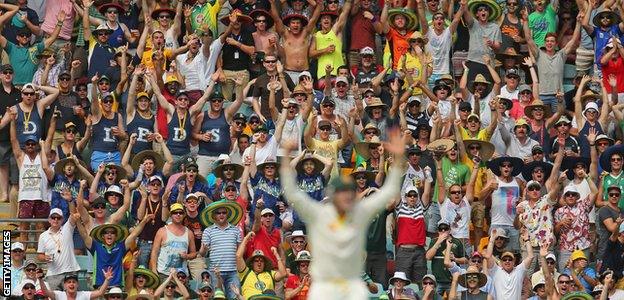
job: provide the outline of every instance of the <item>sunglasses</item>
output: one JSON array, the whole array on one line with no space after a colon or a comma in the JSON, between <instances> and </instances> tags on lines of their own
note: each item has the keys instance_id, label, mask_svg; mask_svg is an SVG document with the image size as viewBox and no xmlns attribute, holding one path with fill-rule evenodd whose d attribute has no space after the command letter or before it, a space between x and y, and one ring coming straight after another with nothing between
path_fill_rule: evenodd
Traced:
<instances>
[{"instance_id":1,"label":"sunglasses","mask_svg":"<svg viewBox=\"0 0 624 300\"><path fill-rule=\"evenodd\" d=\"M295 244L303 244L306 242L302 240L296 240L292 242Z\"/></svg>"},{"instance_id":2,"label":"sunglasses","mask_svg":"<svg viewBox=\"0 0 624 300\"><path fill-rule=\"evenodd\" d=\"M417 193L408 193L406 196L410 198L416 198L418 196Z\"/></svg>"},{"instance_id":3,"label":"sunglasses","mask_svg":"<svg viewBox=\"0 0 624 300\"><path fill-rule=\"evenodd\" d=\"M207 292L212 292L212 289L208 288L203 288L205 289L200 289L200 292L204 293Z\"/></svg>"},{"instance_id":4,"label":"sunglasses","mask_svg":"<svg viewBox=\"0 0 624 300\"><path fill-rule=\"evenodd\" d=\"M573 281L558 281L559 284L569 284Z\"/></svg>"},{"instance_id":5,"label":"sunglasses","mask_svg":"<svg viewBox=\"0 0 624 300\"><path fill-rule=\"evenodd\" d=\"M14 72L10 70L6 70L2 72L4 73L2 74L7 75L12 75Z\"/></svg>"},{"instance_id":6,"label":"sunglasses","mask_svg":"<svg viewBox=\"0 0 624 300\"><path fill-rule=\"evenodd\" d=\"M266 19L257 19L256 18L255 23L267 23Z\"/></svg>"},{"instance_id":7,"label":"sunglasses","mask_svg":"<svg viewBox=\"0 0 624 300\"><path fill-rule=\"evenodd\" d=\"M162 183L158 182L153 182L155 183L151 183L151 186L158 186L158 187L162 186Z\"/></svg>"},{"instance_id":8,"label":"sunglasses","mask_svg":"<svg viewBox=\"0 0 624 300\"><path fill-rule=\"evenodd\" d=\"M197 173L198 171L198 170L194 168L190 168L186 170L186 172Z\"/></svg>"},{"instance_id":9,"label":"sunglasses","mask_svg":"<svg viewBox=\"0 0 624 300\"><path fill-rule=\"evenodd\" d=\"M68 134L76 134L77 132L77 130L73 129L68 129L64 131Z\"/></svg>"},{"instance_id":10,"label":"sunglasses","mask_svg":"<svg viewBox=\"0 0 624 300\"><path fill-rule=\"evenodd\" d=\"M25 285L23 288L23 289L28 290L34 290L35 288L35 286L30 284L29 285Z\"/></svg>"},{"instance_id":11,"label":"sunglasses","mask_svg":"<svg viewBox=\"0 0 624 300\"><path fill-rule=\"evenodd\" d=\"M63 218L59 216L53 216L51 217L50 218L50 219L55 220L62 220Z\"/></svg>"},{"instance_id":12,"label":"sunglasses","mask_svg":"<svg viewBox=\"0 0 624 300\"><path fill-rule=\"evenodd\" d=\"M608 146L609 144L609 142L600 142L596 144L599 146Z\"/></svg>"},{"instance_id":13,"label":"sunglasses","mask_svg":"<svg viewBox=\"0 0 624 300\"><path fill-rule=\"evenodd\" d=\"M171 213L174 215L184 215L184 212L182 211L176 211Z\"/></svg>"},{"instance_id":14,"label":"sunglasses","mask_svg":"<svg viewBox=\"0 0 624 300\"><path fill-rule=\"evenodd\" d=\"M31 96L35 95L35 92L22 92L23 95L27 96Z\"/></svg>"},{"instance_id":15,"label":"sunglasses","mask_svg":"<svg viewBox=\"0 0 624 300\"><path fill-rule=\"evenodd\" d=\"M105 99L101 101L103 102L101 103L107 104L111 104L115 101L111 99Z\"/></svg>"},{"instance_id":16,"label":"sunglasses","mask_svg":"<svg viewBox=\"0 0 624 300\"><path fill-rule=\"evenodd\" d=\"M442 227L438 228L438 231L442 232L447 231L451 230L450 229L449 227Z\"/></svg>"},{"instance_id":17,"label":"sunglasses","mask_svg":"<svg viewBox=\"0 0 624 300\"><path fill-rule=\"evenodd\" d=\"M435 285L435 283L431 281L427 281L423 282L423 285L433 285L431 286Z\"/></svg>"},{"instance_id":18,"label":"sunglasses","mask_svg":"<svg viewBox=\"0 0 624 300\"><path fill-rule=\"evenodd\" d=\"M511 262L515 259L508 257L501 259L501 261L506 262Z\"/></svg>"},{"instance_id":19,"label":"sunglasses","mask_svg":"<svg viewBox=\"0 0 624 300\"><path fill-rule=\"evenodd\" d=\"M535 168L537 169L534 169L533 173L544 173L544 170L540 168Z\"/></svg>"},{"instance_id":20,"label":"sunglasses","mask_svg":"<svg viewBox=\"0 0 624 300\"><path fill-rule=\"evenodd\" d=\"M105 11L108 13L118 14L118 11L114 9L110 9L110 10Z\"/></svg>"},{"instance_id":21,"label":"sunglasses","mask_svg":"<svg viewBox=\"0 0 624 300\"><path fill-rule=\"evenodd\" d=\"M530 186L532 187L528 187L527 190L530 191L540 191L541 189L540 187L534 186Z\"/></svg>"},{"instance_id":22,"label":"sunglasses","mask_svg":"<svg viewBox=\"0 0 624 300\"><path fill-rule=\"evenodd\" d=\"M321 131L331 131L331 128L325 127L321 128L318 129Z\"/></svg>"},{"instance_id":23,"label":"sunglasses","mask_svg":"<svg viewBox=\"0 0 624 300\"><path fill-rule=\"evenodd\" d=\"M356 176L355 179L358 180L366 180L367 179L366 176Z\"/></svg>"},{"instance_id":24,"label":"sunglasses","mask_svg":"<svg viewBox=\"0 0 624 300\"><path fill-rule=\"evenodd\" d=\"M523 91L519 93L522 95L529 95L533 93L530 91Z\"/></svg>"},{"instance_id":25,"label":"sunglasses","mask_svg":"<svg viewBox=\"0 0 624 300\"><path fill-rule=\"evenodd\" d=\"M549 265L554 265L557 263L553 260L547 260L547 262L545 262Z\"/></svg>"},{"instance_id":26,"label":"sunglasses","mask_svg":"<svg viewBox=\"0 0 624 300\"><path fill-rule=\"evenodd\" d=\"M62 77L60 77L59 80L62 81L70 81L71 79L70 77L64 76Z\"/></svg>"},{"instance_id":27,"label":"sunglasses","mask_svg":"<svg viewBox=\"0 0 624 300\"><path fill-rule=\"evenodd\" d=\"M174 285L170 285L165 288L167 289L175 289L176 286Z\"/></svg>"},{"instance_id":28,"label":"sunglasses","mask_svg":"<svg viewBox=\"0 0 624 300\"><path fill-rule=\"evenodd\" d=\"M578 194L572 193L567 193L563 195L566 197L574 197Z\"/></svg>"},{"instance_id":29,"label":"sunglasses","mask_svg":"<svg viewBox=\"0 0 624 300\"><path fill-rule=\"evenodd\" d=\"M220 99L216 98L216 99L209 100L212 102L220 103L223 102L223 99ZM186 99L187 101L189 100L187 99Z\"/></svg>"},{"instance_id":30,"label":"sunglasses","mask_svg":"<svg viewBox=\"0 0 624 300\"><path fill-rule=\"evenodd\" d=\"M265 169L275 169L275 166L271 165L268 165L263 168Z\"/></svg>"},{"instance_id":31,"label":"sunglasses","mask_svg":"<svg viewBox=\"0 0 624 300\"><path fill-rule=\"evenodd\" d=\"M235 123L237 126L241 126L245 124L245 122L240 121L236 121Z\"/></svg>"},{"instance_id":32,"label":"sunglasses","mask_svg":"<svg viewBox=\"0 0 624 300\"><path fill-rule=\"evenodd\" d=\"M272 64L277 62L277 60L264 60L264 62L268 64Z\"/></svg>"},{"instance_id":33,"label":"sunglasses","mask_svg":"<svg viewBox=\"0 0 624 300\"><path fill-rule=\"evenodd\" d=\"M614 197L619 198L621 194L619 193L609 193L610 198L611 197Z\"/></svg>"},{"instance_id":34,"label":"sunglasses","mask_svg":"<svg viewBox=\"0 0 624 300\"><path fill-rule=\"evenodd\" d=\"M468 148L471 150L480 150L481 148L481 147L477 145L473 145Z\"/></svg>"},{"instance_id":35,"label":"sunglasses","mask_svg":"<svg viewBox=\"0 0 624 300\"><path fill-rule=\"evenodd\" d=\"M168 15L159 15L158 18L163 19L170 19L171 17L171 16L167 14Z\"/></svg>"},{"instance_id":36,"label":"sunglasses","mask_svg":"<svg viewBox=\"0 0 624 300\"><path fill-rule=\"evenodd\" d=\"M227 215L227 211L217 211L216 210L215 215Z\"/></svg>"},{"instance_id":37,"label":"sunglasses","mask_svg":"<svg viewBox=\"0 0 624 300\"><path fill-rule=\"evenodd\" d=\"M461 194L461 190L456 190L454 191L450 191L449 193L453 195L457 195Z\"/></svg>"},{"instance_id":38,"label":"sunglasses","mask_svg":"<svg viewBox=\"0 0 624 300\"><path fill-rule=\"evenodd\" d=\"M110 35L106 32L99 32L95 35L100 36L107 36Z\"/></svg>"},{"instance_id":39,"label":"sunglasses","mask_svg":"<svg viewBox=\"0 0 624 300\"><path fill-rule=\"evenodd\" d=\"M616 158L611 158L611 162L622 161L622 158L620 158L614 157Z\"/></svg>"},{"instance_id":40,"label":"sunglasses","mask_svg":"<svg viewBox=\"0 0 624 300\"><path fill-rule=\"evenodd\" d=\"M36 271L36 268L28 268L24 270L27 272L32 272Z\"/></svg>"},{"instance_id":41,"label":"sunglasses","mask_svg":"<svg viewBox=\"0 0 624 300\"><path fill-rule=\"evenodd\" d=\"M325 108L329 107L333 108L335 106L331 104L323 104L322 106Z\"/></svg>"},{"instance_id":42,"label":"sunglasses","mask_svg":"<svg viewBox=\"0 0 624 300\"><path fill-rule=\"evenodd\" d=\"M466 275L466 279L469 280L478 280L479 278L479 276L477 275L472 274L474 275Z\"/></svg>"},{"instance_id":43,"label":"sunglasses","mask_svg":"<svg viewBox=\"0 0 624 300\"><path fill-rule=\"evenodd\" d=\"M256 120L250 120L249 123L252 124L260 124L260 121Z\"/></svg>"},{"instance_id":44,"label":"sunglasses","mask_svg":"<svg viewBox=\"0 0 624 300\"><path fill-rule=\"evenodd\" d=\"M225 192L236 192L236 188L227 188L226 187Z\"/></svg>"},{"instance_id":45,"label":"sunglasses","mask_svg":"<svg viewBox=\"0 0 624 300\"><path fill-rule=\"evenodd\" d=\"M96 204L98 205L94 205L93 208L96 209L103 209L107 206L104 204Z\"/></svg>"}]
</instances>

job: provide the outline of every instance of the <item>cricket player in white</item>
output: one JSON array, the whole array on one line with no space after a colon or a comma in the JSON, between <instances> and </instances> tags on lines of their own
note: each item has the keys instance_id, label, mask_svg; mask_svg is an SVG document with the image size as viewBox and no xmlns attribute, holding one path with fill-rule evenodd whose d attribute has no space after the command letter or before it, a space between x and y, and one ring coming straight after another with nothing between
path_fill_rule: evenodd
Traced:
<instances>
[{"instance_id":1,"label":"cricket player in white","mask_svg":"<svg viewBox=\"0 0 624 300\"><path fill-rule=\"evenodd\" d=\"M310 288L309 299L348 299L359 300L368 299L368 291L361 277L364 266L366 235L367 230L375 215L384 208L399 195L401 180L405 167L405 142L397 129L389 133L389 142L384 145L384 149L389 153L394 154L394 160L388 176L383 186L379 191L360 201L356 201L355 186L351 177L335 178L331 180L328 196L332 201L325 204L315 201L297 187L295 170L289 167L289 157L285 156L281 164L280 176L287 201L298 213L307 226L309 239L312 246L313 260L310 267L310 273L313 280ZM296 144L283 146L295 149Z\"/></svg>"}]
</instances>

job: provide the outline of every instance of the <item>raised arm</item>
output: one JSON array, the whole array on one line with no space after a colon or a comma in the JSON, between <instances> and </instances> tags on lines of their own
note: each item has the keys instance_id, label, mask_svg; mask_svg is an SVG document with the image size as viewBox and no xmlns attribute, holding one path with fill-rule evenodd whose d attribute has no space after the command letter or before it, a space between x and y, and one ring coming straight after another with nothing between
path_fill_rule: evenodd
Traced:
<instances>
[{"instance_id":1,"label":"raised arm","mask_svg":"<svg viewBox=\"0 0 624 300\"><path fill-rule=\"evenodd\" d=\"M351 9L352 5L352 0L346 0L343 7L338 19L337 20L332 27L332 32L333 30L335 34L341 34L343 30L344 25L346 24L347 18ZM316 5L319 6L321 5Z\"/></svg>"},{"instance_id":2,"label":"raised arm","mask_svg":"<svg viewBox=\"0 0 624 300\"><path fill-rule=\"evenodd\" d=\"M132 246L142 231L144 227L147 223L155 218L155 215L151 214L147 215L145 215L138 224L130 233L124 241L124 242L126 249L131 249Z\"/></svg>"},{"instance_id":3,"label":"raised arm","mask_svg":"<svg viewBox=\"0 0 624 300\"><path fill-rule=\"evenodd\" d=\"M168 115L172 115L175 111L175 107L167 101L165 97L163 96L157 83L153 73L150 72L149 74L146 74L145 78L146 78L152 87L153 87L152 90L157 99L160 106L164 108Z\"/></svg>"},{"instance_id":4,"label":"raised arm","mask_svg":"<svg viewBox=\"0 0 624 300\"><path fill-rule=\"evenodd\" d=\"M236 254L236 263L237 271L240 272L244 271L247 267L244 259L244 255L247 245L251 239L255 236L255 235L254 231L250 232L244 237L242 241L238 247Z\"/></svg>"},{"instance_id":5,"label":"raised arm","mask_svg":"<svg viewBox=\"0 0 624 300\"><path fill-rule=\"evenodd\" d=\"M533 39L531 29L529 28L528 17L528 12L526 6L521 13L522 19L521 19L525 36L525 40L526 40L529 51L533 56L533 57L537 57L539 52L538 53L539 50Z\"/></svg>"},{"instance_id":6,"label":"raised arm","mask_svg":"<svg viewBox=\"0 0 624 300\"><path fill-rule=\"evenodd\" d=\"M38 111L42 116L46 107L50 106L55 99L56 101L56 99L60 93L60 90L54 87L48 86L36 86L35 84L35 88L44 92L46 95L45 97L41 99L36 102Z\"/></svg>"},{"instance_id":7,"label":"raised arm","mask_svg":"<svg viewBox=\"0 0 624 300\"><path fill-rule=\"evenodd\" d=\"M580 38L581 20L584 14L581 10L579 13L576 18L576 23L574 31L572 37L561 50L562 52L563 50L566 55L570 53L578 47L580 43Z\"/></svg>"}]
</instances>

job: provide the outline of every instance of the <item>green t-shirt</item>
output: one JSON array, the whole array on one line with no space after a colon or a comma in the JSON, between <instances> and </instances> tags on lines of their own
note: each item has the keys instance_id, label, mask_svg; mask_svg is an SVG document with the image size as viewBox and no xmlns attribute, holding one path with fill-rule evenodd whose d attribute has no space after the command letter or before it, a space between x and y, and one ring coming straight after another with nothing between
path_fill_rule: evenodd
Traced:
<instances>
[{"instance_id":1,"label":"green t-shirt","mask_svg":"<svg viewBox=\"0 0 624 300\"><path fill-rule=\"evenodd\" d=\"M528 18L530 28L532 32L532 37L535 43L538 47L542 47L545 43L544 39L547 33L555 33L557 30L557 16L556 12L551 4L548 4L542 13L536 11L530 14Z\"/></svg>"},{"instance_id":2,"label":"green t-shirt","mask_svg":"<svg viewBox=\"0 0 624 300\"><path fill-rule=\"evenodd\" d=\"M432 273L436 278L437 283L450 283L452 280L452 275L449 271L444 265L444 252L446 249L446 241L438 248L434 257L431 261L431 267ZM461 241L455 238L452 238L453 245L451 250L453 255L457 258L461 258L465 257L465 250L463 245ZM430 242L429 248L433 247L437 239L432 239Z\"/></svg>"},{"instance_id":3,"label":"green t-shirt","mask_svg":"<svg viewBox=\"0 0 624 300\"><path fill-rule=\"evenodd\" d=\"M366 251L372 253L386 253L386 221L387 217L391 212L384 210L377 214L369 226L368 230L367 239Z\"/></svg>"},{"instance_id":4,"label":"green t-shirt","mask_svg":"<svg viewBox=\"0 0 624 300\"><path fill-rule=\"evenodd\" d=\"M603 178L602 188L603 190L603 199L608 202L608 193L607 188L614 185L620 187L620 189L624 190L624 172L620 172L619 176L614 176L610 174L605 175ZM624 195L621 195L618 203L618 207L622 210L624 210Z\"/></svg>"},{"instance_id":5,"label":"green t-shirt","mask_svg":"<svg viewBox=\"0 0 624 300\"><path fill-rule=\"evenodd\" d=\"M446 189L447 188L454 184L464 185L468 183L470 179L470 169L464 164L460 163L454 164L446 156L442 158L442 172ZM437 203L439 182L436 182L433 196L432 201ZM436 176L434 171L432 169L432 176Z\"/></svg>"},{"instance_id":6,"label":"green t-shirt","mask_svg":"<svg viewBox=\"0 0 624 300\"><path fill-rule=\"evenodd\" d=\"M21 47L7 40L6 51L9 56L10 63L15 71L14 76L14 85L23 85L27 83L31 83L39 62L37 55L41 53L44 50L45 46L43 42L37 43L29 47Z\"/></svg>"}]
</instances>

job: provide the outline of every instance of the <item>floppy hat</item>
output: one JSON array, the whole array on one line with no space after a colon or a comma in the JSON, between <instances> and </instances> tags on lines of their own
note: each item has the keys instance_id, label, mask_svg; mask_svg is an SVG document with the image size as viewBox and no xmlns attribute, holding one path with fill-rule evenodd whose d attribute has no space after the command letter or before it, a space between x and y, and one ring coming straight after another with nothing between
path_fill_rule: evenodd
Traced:
<instances>
[{"instance_id":1,"label":"floppy hat","mask_svg":"<svg viewBox=\"0 0 624 300\"><path fill-rule=\"evenodd\" d=\"M116 8L118 11L118 16L125 13L125 9L123 7L116 3L112 3L106 3L99 6L98 9L99 13L104 15L105 14L107 9L113 7L111 8Z\"/></svg>"},{"instance_id":2,"label":"floppy hat","mask_svg":"<svg viewBox=\"0 0 624 300\"><path fill-rule=\"evenodd\" d=\"M509 110L513 107L513 103L511 99L502 97L498 97L498 103L503 104L505 108L505 110Z\"/></svg>"},{"instance_id":3,"label":"floppy hat","mask_svg":"<svg viewBox=\"0 0 624 300\"><path fill-rule=\"evenodd\" d=\"M101 243L104 243L102 236L104 235L104 231L108 229L114 229L116 232L115 243L125 240L128 235L128 229L118 224L103 224L98 226L97 226L91 230L90 235L91 237Z\"/></svg>"},{"instance_id":4,"label":"floppy hat","mask_svg":"<svg viewBox=\"0 0 624 300\"><path fill-rule=\"evenodd\" d=\"M144 161L148 157L153 159L154 161L155 166L155 170L162 170L162 169L164 165L164 160L162 156L157 152L152 150L143 150L135 155L132 160L131 163L132 169L136 171L140 168L140 166Z\"/></svg>"},{"instance_id":5,"label":"floppy hat","mask_svg":"<svg viewBox=\"0 0 624 300\"><path fill-rule=\"evenodd\" d=\"M452 76L448 74L444 74L434 81L434 85L438 85L440 82L444 82L448 85L450 86L454 86L455 85L455 81L453 77Z\"/></svg>"},{"instance_id":6,"label":"floppy hat","mask_svg":"<svg viewBox=\"0 0 624 300\"><path fill-rule=\"evenodd\" d=\"M273 18L269 12L263 9L255 9L249 13L249 17L250 17L255 21L257 16L264 16L266 20L267 28L266 26L267 29L273 27L274 23L274 19Z\"/></svg>"},{"instance_id":7,"label":"floppy hat","mask_svg":"<svg viewBox=\"0 0 624 300\"><path fill-rule=\"evenodd\" d=\"M471 84L469 84L468 88L471 93L474 94L474 85L477 83L482 83L487 85L486 91L485 93L486 95L482 95L483 98L488 94L491 87L491 82L487 81L485 77L481 74L477 74Z\"/></svg>"},{"instance_id":8,"label":"floppy hat","mask_svg":"<svg viewBox=\"0 0 624 300\"><path fill-rule=\"evenodd\" d=\"M517 119L514 125L513 129L515 132L516 127L525 126L527 127L527 134L531 132L531 126L530 126L525 118L520 118L518 119Z\"/></svg>"},{"instance_id":9,"label":"floppy hat","mask_svg":"<svg viewBox=\"0 0 624 300\"><path fill-rule=\"evenodd\" d=\"M149 288L156 289L160 283L160 279L157 274L143 266L140 266L134 269L134 276L143 276L146 278L145 287Z\"/></svg>"},{"instance_id":10,"label":"floppy hat","mask_svg":"<svg viewBox=\"0 0 624 300\"><path fill-rule=\"evenodd\" d=\"M533 111L537 108L542 108L544 112L544 118L546 118L550 117L552 113L550 107L550 106L544 104L541 99L536 99L529 105L525 106L524 111L525 116L530 117L528 118L533 118Z\"/></svg>"},{"instance_id":11,"label":"floppy hat","mask_svg":"<svg viewBox=\"0 0 624 300\"><path fill-rule=\"evenodd\" d=\"M588 260L587 256L585 254L582 250L576 250L574 251L573 251L570 257L570 260L574 261L578 259L583 259Z\"/></svg>"},{"instance_id":12,"label":"floppy hat","mask_svg":"<svg viewBox=\"0 0 624 300\"><path fill-rule=\"evenodd\" d=\"M305 174L303 166L304 162L308 161L312 161L314 164L314 172L319 173L317 172L321 172L324 168L324 164L318 158L314 157L314 155L310 153L306 153L299 161L296 166L295 168L298 174Z\"/></svg>"},{"instance_id":13,"label":"floppy hat","mask_svg":"<svg viewBox=\"0 0 624 300\"><path fill-rule=\"evenodd\" d=\"M241 219L243 215L243 210L241 206L237 202L223 199L219 201L214 202L207 206L200 214L200 220L203 225L207 227L214 224L213 213L216 209L224 208L228 211L227 219L228 223L234 225L238 224Z\"/></svg>"},{"instance_id":14,"label":"floppy hat","mask_svg":"<svg viewBox=\"0 0 624 300\"><path fill-rule=\"evenodd\" d=\"M373 97L367 105L365 109L365 110L369 115L373 108L377 108L380 107L383 109L387 107L388 106L384 103L383 103L381 99L377 97Z\"/></svg>"},{"instance_id":15,"label":"floppy hat","mask_svg":"<svg viewBox=\"0 0 624 300\"><path fill-rule=\"evenodd\" d=\"M303 27L307 26L307 25L309 22L308 18L305 16L301 14L296 13L292 13L282 17L282 21L285 26L289 26L290 21L293 19L299 19L301 22Z\"/></svg>"},{"instance_id":16,"label":"floppy hat","mask_svg":"<svg viewBox=\"0 0 624 300\"><path fill-rule=\"evenodd\" d=\"M263 168L269 165L273 165L277 168L279 168L279 163L274 159L276 158L267 158L264 162L258 165L257 164L257 169L265 169Z\"/></svg>"},{"instance_id":17,"label":"floppy hat","mask_svg":"<svg viewBox=\"0 0 624 300\"><path fill-rule=\"evenodd\" d=\"M619 15L608 8L604 8L596 14L592 20L592 24L593 23L595 27L600 28L601 26L600 22L601 18L605 15L609 16L611 20L611 24L617 24L621 22L621 19Z\"/></svg>"},{"instance_id":18,"label":"floppy hat","mask_svg":"<svg viewBox=\"0 0 624 300\"><path fill-rule=\"evenodd\" d=\"M550 164L543 161L533 161L523 166L521 171L522 175L525 180L531 180L532 178L532 174L537 167L541 168L544 172L544 179L545 179L549 178L552 171L553 166Z\"/></svg>"},{"instance_id":19,"label":"floppy hat","mask_svg":"<svg viewBox=\"0 0 624 300\"><path fill-rule=\"evenodd\" d=\"M251 270L254 258L259 257L263 258L264 260L264 270L262 271L272 270L272 263L270 259L265 255L264 254L262 250L258 249L254 250L251 256L247 259L246 264Z\"/></svg>"},{"instance_id":20,"label":"floppy hat","mask_svg":"<svg viewBox=\"0 0 624 300\"><path fill-rule=\"evenodd\" d=\"M116 182L119 182L119 180L127 178L127 171L122 167L113 163L109 163L105 165L105 170L115 169L116 171Z\"/></svg>"},{"instance_id":21,"label":"floppy hat","mask_svg":"<svg viewBox=\"0 0 624 300\"><path fill-rule=\"evenodd\" d=\"M151 18L154 20L158 20L160 13L165 12L169 13L170 17L171 15L171 20L175 19L176 15L176 11L170 8L166 7L160 7L162 8L155 9L151 14Z\"/></svg>"},{"instance_id":22,"label":"floppy hat","mask_svg":"<svg viewBox=\"0 0 624 300\"><path fill-rule=\"evenodd\" d=\"M410 30L416 26L417 22L417 16L412 11L405 8L394 8L389 10L388 11L388 15L389 25L393 27L394 27L394 19L397 15L401 15L405 17L406 21L406 24L405 29Z\"/></svg>"},{"instance_id":23,"label":"floppy hat","mask_svg":"<svg viewBox=\"0 0 624 300\"><path fill-rule=\"evenodd\" d=\"M362 141L355 144L355 149L358 155L362 157L366 160L370 159L371 154L370 151L371 151L370 147L379 147L381 144L381 142L377 136L373 136L370 141Z\"/></svg>"},{"instance_id":24,"label":"floppy hat","mask_svg":"<svg viewBox=\"0 0 624 300\"><path fill-rule=\"evenodd\" d=\"M517 61L519 61L522 56L522 55L519 54L514 47L509 47L500 53L496 54L496 59L503 60L508 58L512 58L516 60Z\"/></svg>"},{"instance_id":25,"label":"floppy hat","mask_svg":"<svg viewBox=\"0 0 624 300\"><path fill-rule=\"evenodd\" d=\"M615 154L619 154L624 157L624 145L620 144L618 145L614 145L609 147L600 155L599 162L601 167L604 171L611 172L611 163L610 165L611 156Z\"/></svg>"},{"instance_id":26,"label":"floppy hat","mask_svg":"<svg viewBox=\"0 0 624 300\"><path fill-rule=\"evenodd\" d=\"M236 9L231 12L231 14L235 14L237 17L237 22L241 23L242 24L249 24L253 23L253 19L247 15L243 14L242 10ZM227 15L220 18L220 22L226 26L230 26L230 21L229 19L230 15Z\"/></svg>"},{"instance_id":27,"label":"floppy hat","mask_svg":"<svg viewBox=\"0 0 624 300\"><path fill-rule=\"evenodd\" d=\"M599 99L603 96L591 90L586 90L583 94L581 98L582 102L585 103L588 101L591 101L589 100L594 99L594 101Z\"/></svg>"},{"instance_id":28,"label":"floppy hat","mask_svg":"<svg viewBox=\"0 0 624 300\"><path fill-rule=\"evenodd\" d=\"M74 159L72 158L65 158L56 162L54 169L55 174L64 174L63 170L64 170L65 165L69 163L74 163ZM84 179L84 177L80 171L79 173L76 169L74 172L74 176L79 179ZM78 161L82 167L83 166L86 170L88 167L84 161L80 160L78 160Z\"/></svg>"},{"instance_id":29,"label":"floppy hat","mask_svg":"<svg viewBox=\"0 0 624 300\"><path fill-rule=\"evenodd\" d=\"M378 136L380 135L380 131L379 128L372 123L368 123L362 130L360 133L363 135L364 135L364 132L368 130L373 130L377 133L374 134Z\"/></svg>"},{"instance_id":30,"label":"floppy hat","mask_svg":"<svg viewBox=\"0 0 624 300\"><path fill-rule=\"evenodd\" d=\"M363 166L360 166L358 167L352 171L350 175L352 176L354 180L360 174L362 174L366 176L367 183L374 182L376 175L374 172L366 170Z\"/></svg>"},{"instance_id":31,"label":"floppy hat","mask_svg":"<svg viewBox=\"0 0 624 300\"><path fill-rule=\"evenodd\" d=\"M522 166L524 163L522 159L515 157L503 156L491 160L486 163L487 167L497 176L501 176L500 167L503 162L510 162L513 168L511 172L511 176L514 177L521 173L522 169Z\"/></svg>"},{"instance_id":32,"label":"floppy hat","mask_svg":"<svg viewBox=\"0 0 624 300\"><path fill-rule=\"evenodd\" d=\"M233 179L235 180L239 179L242 175L244 170L244 168L242 165L230 162L228 162L222 164L218 166L213 170L213 174L217 177L223 179L224 179L223 173L225 168L234 168L234 172Z\"/></svg>"},{"instance_id":33,"label":"floppy hat","mask_svg":"<svg viewBox=\"0 0 624 300\"><path fill-rule=\"evenodd\" d=\"M598 116L600 115L600 111L596 102L588 102L585 106L584 111L583 109L582 113L584 116L586 112L591 109L596 110Z\"/></svg>"},{"instance_id":34,"label":"floppy hat","mask_svg":"<svg viewBox=\"0 0 624 300\"><path fill-rule=\"evenodd\" d=\"M613 145L615 141L611 138L604 134L601 134L597 136L595 140L596 143L601 140L607 140L609 142L609 146L611 146Z\"/></svg>"},{"instance_id":35,"label":"floppy hat","mask_svg":"<svg viewBox=\"0 0 624 300\"><path fill-rule=\"evenodd\" d=\"M217 289L214 294L213 298L211 299L227 299L224 292L222 290L218 289Z\"/></svg>"},{"instance_id":36,"label":"floppy hat","mask_svg":"<svg viewBox=\"0 0 624 300\"><path fill-rule=\"evenodd\" d=\"M489 142L475 139L466 139L462 142L464 142L464 146L466 150L466 153L471 159L472 157L468 148L468 147L473 144L478 144L480 147L479 154L482 161L488 161L492 156L495 150L495 148L493 144Z\"/></svg>"},{"instance_id":37,"label":"floppy hat","mask_svg":"<svg viewBox=\"0 0 624 300\"><path fill-rule=\"evenodd\" d=\"M396 280L401 280L408 283L404 284L407 286L407 285L411 284L411 280L408 279L405 273L406 272L394 272L393 278L392 276L388 281L389 285L393 285L393 282Z\"/></svg>"},{"instance_id":38,"label":"floppy hat","mask_svg":"<svg viewBox=\"0 0 624 300\"><path fill-rule=\"evenodd\" d=\"M500 257L502 261L502 258L507 257L507 256L510 257L515 260L515 256L512 252L508 251L506 251L502 253Z\"/></svg>"},{"instance_id":39,"label":"floppy hat","mask_svg":"<svg viewBox=\"0 0 624 300\"><path fill-rule=\"evenodd\" d=\"M151 300L155 298L146 290L144 289L137 294L132 295L127 298L126 300L135 300L140 299Z\"/></svg>"},{"instance_id":40,"label":"floppy hat","mask_svg":"<svg viewBox=\"0 0 624 300\"><path fill-rule=\"evenodd\" d=\"M301 237L305 239L307 238L307 237L302 230L294 230L291 235L290 235L286 237L289 241L297 237Z\"/></svg>"},{"instance_id":41,"label":"floppy hat","mask_svg":"<svg viewBox=\"0 0 624 300\"><path fill-rule=\"evenodd\" d=\"M428 144L426 148L430 151L435 152L444 153L452 149L455 145L455 141L454 141L450 139L438 139Z\"/></svg>"},{"instance_id":42,"label":"floppy hat","mask_svg":"<svg viewBox=\"0 0 624 300\"><path fill-rule=\"evenodd\" d=\"M467 287L468 276L475 276L475 274L478 278L478 288L482 287L487 283L487 279L486 275L480 272L479 271L475 266L469 266L466 271L466 273L462 274L459 278L459 284L464 287Z\"/></svg>"},{"instance_id":43,"label":"floppy hat","mask_svg":"<svg viewBox=\"0 0 624 300\"><path fill-rule=\"evenodd\" d=\"M487 22L491 22L498 19L502 13L502 9L499 4L495 1L491 0L472 0L467 4L469 11L474 15L472 16L476 15L476 9L481 6L486 5L489 9L490 11Z\"/></svg>"}]
</instances>

